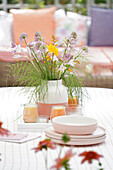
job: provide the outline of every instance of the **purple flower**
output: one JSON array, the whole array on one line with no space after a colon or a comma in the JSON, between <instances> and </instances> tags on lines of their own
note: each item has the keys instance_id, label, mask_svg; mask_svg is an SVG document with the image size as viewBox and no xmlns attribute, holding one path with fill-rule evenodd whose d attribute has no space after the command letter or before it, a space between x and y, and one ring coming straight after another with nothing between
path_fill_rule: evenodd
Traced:
<instances>
[{"instance_id":1,"label":"purple flower","mask_svg":"<svg viewBox=\"0 0 113 170\"><path fill-rule=\"evenodd\" d=\"M31 42L27 44L30 49L33 47L34 47L34 42Z\"/></svg>"},{"instance_id":2,"label":"purple flower","mask_svg":"<svg viewBox=\"0 0 113 170\"><path fill-rule=\"evenodd\" d=\"M65 45L69 47L72 48L72 45L75 45L76 41L77 34L74 32L72 32L70 36L69 34L66 38ZM68 46L68 45L69 45L70 46Z\"/></svg>"},{"instance_id":3,"label":"purple flower","mask_svg":"<svg viewBox=\"0 0 113 170\"><path fill-rule=\"evenodd\" d=\"M74 63L72 58L70 61L65 64L67 64L73 67L74 67Z\"/></svg>"},{"instance_id":4,"label":"purple flower","mask_svg":"<svg viewBox=\"0 0 113 170\"><path fill-rule=\"evenodd\" d=\"M77 36L76 32L72 32L71 35L71 39L72 37L75 41L77 37Z\"/></svg>"},{"instance_id":5,"label":"purple flower","mask_svg":"<svg viewBox=\"0 0 113 170\"><path fill-rule=\"evenodd\" d=\"M39 52L43 55L45 55L46 52L48 52L46 45L44 41L38 40L40 41L36 41L36 43L34 47L34 51L39 51L37 52L41 51Z\"/></svg>"},{"instance_id":6,"label":"purple flower","mask_svg":"<svg viewBox=\"0 0 113 170\"><path fill-rule=\"evenodd\" d=\"M19 44L20 45L12 44L13 46L12 54L14 55L14 58L18 58L22 56L20 54L21 52L21 45ZM17 55L17 53L18 53L18 54Z\"/></svg>"},{"instance_id":7,"label":"purple flower","mask_svg":"<svg viewBox=\"0 0 113 170\"><path fill-rule=\"evenodd\" d=\"M13 56L16 52L16 50L12 50L12 51Z\"/></svg>"},{"instance_id":8,"label":"purple flower","mask_svg":"<svg viewBox=\"0 0 113 170\"><path fill-rule=\"evenodd\" d=\"M23 42L23 39L28 38L28 34L26 33L22 33L19 37L19 39L22 45Z\"/></svg>"},{"instance_id":9,"label":"purple flower","mask_svg":"<svg viewBox=\"0 0 113 170\"><path fill-rule=\"evenodd\" d=\"M36 37L40 36L39 37L43 34L41 32L37 31L35 34Z\"/></svg>"},{"instance_id":10,"label":"purple flower","mask_svg":"<svg viewBox=\"0 0 113 170\"><path fill-rule=\"evenodd\" d=\"M40 40L36 43L35 48L37 51L42 45L42 41L41 42Z\"/></svg>"},{"instance_id":11,"label":"purple flower","mask_svg":"<svg viewBox=\"0 0 113 170\"><path fill-rule=\"evenodd\" d=\"M16 43L14 42L11 43L11 48L15 48L16 47Z\"/></svg>"},{"instance_id":12,"label":"purple flower","mask_svg":"<svg viewBox=\"0 0 113 170\"><path fill-rule=\"evenodd\" d=\"M72 56L71 54L67 54L67 52L64 56L64 60L68 61Z\"/></svg>"},{"instance_id":13,"label":"purple flower","mask_svg":"<svg viewBox=\"0 0 113 170\"><path fill-rule=\"evenodd\" d=\"M44 39L41 37L42 33L38 31L35 33L35 41L38 41Z\"/></svg>"}]
</instances>

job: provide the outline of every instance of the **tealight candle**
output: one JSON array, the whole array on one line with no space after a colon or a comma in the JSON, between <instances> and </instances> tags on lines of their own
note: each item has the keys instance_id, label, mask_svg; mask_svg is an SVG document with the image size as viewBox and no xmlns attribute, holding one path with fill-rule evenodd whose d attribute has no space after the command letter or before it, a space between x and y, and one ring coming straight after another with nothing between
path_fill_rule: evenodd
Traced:
<instances>
[{"instance_id":1,"label":"tealight candle","mask_svg":"<svg viewBox=\"0 0 113 170\"><path fill-rule=\"evenodd\" d=\"M54 117L61 116L65 115L65 106L52 106L51 109L51 121Z\"/></svg>"},{"instance_id":2,"label":"tealight candle","mask_svg":"<svg viewBox=\"0 0 113 170\"><path fill-rule=\"evenodd\" d=\"M36 123L37 121L38 111L38 107L37 106L39 105L35 104L26 104L24 108L23 116L24 122L29 123Z\"/></svg>"},{"instance_id":3,"label":"tealight candle","mask_svg":"<svg viewBox=\"0 0 113 170\"><path fill-rule=\"evenodd\" d=\"M37 122L40 123L48 123L49 119L49 117L45 115L40 115L39 117L38 115Z\"/></svg>"}]
</instances>

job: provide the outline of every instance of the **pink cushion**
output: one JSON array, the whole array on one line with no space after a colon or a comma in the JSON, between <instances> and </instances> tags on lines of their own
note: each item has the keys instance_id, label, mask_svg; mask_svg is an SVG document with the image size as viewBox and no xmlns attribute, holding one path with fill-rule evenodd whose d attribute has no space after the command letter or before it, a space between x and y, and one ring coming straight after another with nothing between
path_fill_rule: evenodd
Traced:
<instances>
[{"instance_id":1,"label":"pink cushion","mask_svg":"<svg viewBox=\"0 0 113 170\"><path fill-rule=\"evenodd\" d=\"M51 37L54 33L54 13L56 9L56 7L50 7L52 8L42 9L35 10L29 9L12 9L9 11L13 14L14 22L13 20L13 25L14 41L18 44L20 43L19 39L19 35L24 32L26 32L28 35L28 42L33 41L34 39L35 32L38 30L38 31L42 32L44 37L45 37L45 41L48 45L51 41Z\"/></svg>"}]
</instances>

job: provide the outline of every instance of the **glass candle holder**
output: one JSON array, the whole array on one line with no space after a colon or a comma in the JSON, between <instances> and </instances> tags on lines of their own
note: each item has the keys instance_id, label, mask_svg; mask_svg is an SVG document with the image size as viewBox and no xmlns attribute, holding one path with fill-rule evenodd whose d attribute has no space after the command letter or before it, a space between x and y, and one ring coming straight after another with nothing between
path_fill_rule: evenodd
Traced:
<instances>
[{"instance_id":1,"label":"glass candle holder","mask_svg":"<svg viewBox=\"0 0 113 170\"><path fill-rule=\"evenodd\" d=\"M24 107L23 115L23 119L25 123L36 123L37 122L38 110L38 105L36 104L26 104Z\"/></svg>"},{"instance_id":2,"label":"glass candle holder","mask_svg":"<svg viewBox=\"0 0 113 170\"><path fill-rule=\"evenodd\" d=\"M78 115L82 116L83 115L82 112L82 107L80 105L70 104L71 105L66 106L65 111L66 109L66 115Z\"/></svg>"},{"instance_id":3,"label":"glass candle holder","mask_svg":"<svg viewBox=\"0 0 113 170\"><path fill-rule=\"evenodd\" d=\"M51 120L55 117L60 116L64 116L65 114L65 106L52 106L51 109Z\"/></svg>"},{"instance_id":4,"label":"glass candle holder","mask_svg":"<svg viewBox=\"0 0 113 170\"><path fill-rule=\"evenodd\" d=\"M74 95L73 97L69 97L68 100L68 105L71 107L72 104L74 106L75 104L75 108L78 104L78 100Z\"/></svg>"}]
</instances>

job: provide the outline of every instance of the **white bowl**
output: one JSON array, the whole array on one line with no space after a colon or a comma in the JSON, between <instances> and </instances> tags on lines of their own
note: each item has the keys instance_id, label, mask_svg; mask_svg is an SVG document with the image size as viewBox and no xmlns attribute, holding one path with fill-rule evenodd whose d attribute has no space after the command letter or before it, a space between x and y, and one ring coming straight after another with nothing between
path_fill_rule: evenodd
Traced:
<instances>
[{"instance_id":1,"label":"white bowl","mask_svg":"<svg viewBox=\"0 0 113 170\"><path fill-rule=\"evenodd\" d=\"M85 134L84 135L93 133L97 128L97 124L98 124L96 119L95 119L88 117L78 116L71 115L67 116L61 116L53 118L52 121L53 128L54 128L56 132L62 133L81 135Z\"/></svg>"}]
</instances>

